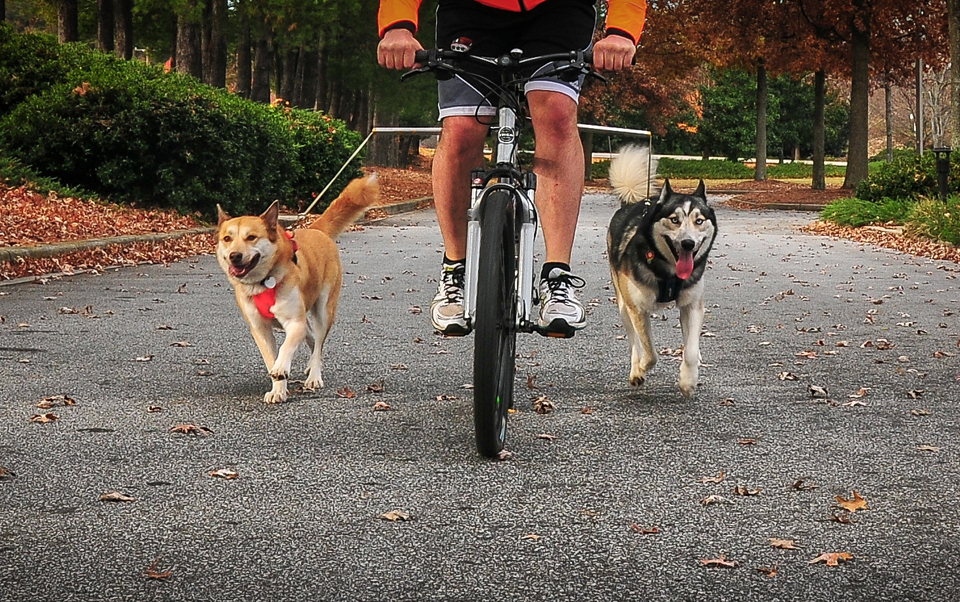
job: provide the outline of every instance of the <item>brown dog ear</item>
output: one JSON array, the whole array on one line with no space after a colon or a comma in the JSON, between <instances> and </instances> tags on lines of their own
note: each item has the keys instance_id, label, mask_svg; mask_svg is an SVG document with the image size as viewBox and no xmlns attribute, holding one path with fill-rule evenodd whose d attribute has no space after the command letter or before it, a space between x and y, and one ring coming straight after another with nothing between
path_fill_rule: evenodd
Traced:
<instances>
[{"instance_id":1,"label":"brown dog ear","mask_svg":"<svg viewBox=\"0 0 960 602\"><path fill-rule=\"evenodd\" d=\"M279 202L275 200L260 217L271 231L277 227L279 214Z\"/></svg>"},{"instance_id":2,"label":"brown dog ear","mask_svg":"<svg viewBox=\"0 0 960 602\"><path fill-rule=\"evenodd\" d=\"M217 204L218 218L218 225L222 225L226 221L232 218L221 208L220 204Z\"/></svg>"}]
</instances>

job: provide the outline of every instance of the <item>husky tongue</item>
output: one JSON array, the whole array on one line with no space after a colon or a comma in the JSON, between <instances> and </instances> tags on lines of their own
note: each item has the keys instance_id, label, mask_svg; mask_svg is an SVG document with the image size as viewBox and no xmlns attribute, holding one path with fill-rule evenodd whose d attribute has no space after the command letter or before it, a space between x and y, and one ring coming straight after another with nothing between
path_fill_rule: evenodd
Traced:
<instances>
[{"instance_id":1,"label":"husky tongue","mask_svg":"<svg viewBox=\"0 0 960 602\"><path fill-rule=\"evenodd\" d=\"M678 278L685 280L690 277L694 268L693 253L689 251L681 250L676 265L676 271Z\"/></svg>"}]
</instances>

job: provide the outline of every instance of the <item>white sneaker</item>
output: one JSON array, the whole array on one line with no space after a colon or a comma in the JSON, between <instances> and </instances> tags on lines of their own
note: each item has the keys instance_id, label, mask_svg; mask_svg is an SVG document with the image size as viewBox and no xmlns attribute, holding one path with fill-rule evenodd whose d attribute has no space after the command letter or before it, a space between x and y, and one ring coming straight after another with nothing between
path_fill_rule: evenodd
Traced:
<instances>
[{"instance_id":1,"label":"white sneaker","mask_svg":"<svg viewBox=\"0 0 960 602\"><path fill-rule=\"evenodd\" d=\"M431 304L431 320L434 328L445 335L462 336L470 333L470 328L465 319L463 306L465 271L465 264L461 262L453 264L443 264L443 268L438 285L438 290Z\"/></svg>"},{"instance_id":2,"label":"white sneaker","mask_svg":"<svg viewBox=\"0 0 960 602\"><path fill-rule=\"evenodd\" d=\"M585 326L585 310L580 301L576 298L575 289L581 288L586 284L583 279L559 268L552 268L547 277L541 280L540 285L541 306L539 321L539 326L549 334L558 336L569 337Z\"/></svg>"}]
</instances>

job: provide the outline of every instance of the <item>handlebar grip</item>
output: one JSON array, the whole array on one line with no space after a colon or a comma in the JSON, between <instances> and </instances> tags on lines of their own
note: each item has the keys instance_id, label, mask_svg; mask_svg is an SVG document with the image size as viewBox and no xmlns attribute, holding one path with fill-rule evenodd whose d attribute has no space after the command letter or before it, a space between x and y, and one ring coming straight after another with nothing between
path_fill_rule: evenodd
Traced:
<instances>
[{"instance_id":1,"label":"handlebar grip","mask_svg":"<svg viewBox=\"0 0 960 602\"><path fill-rule=\"evenodd\" d=\"M428 50L418 50L415 54L415 63L421 64L426 63L429 59L430 54Z\"/></svg>"},{"instance_id":2,"label":"handlebar grip","mask_svg":"<svg viewBox=\"0 0 960 602\"><path fill-rule=\"evenodd\" d=\"M585 63L592 65L593 63L593 52L592 48L583 52L583 59Z\"/></svg>"}]
</instances>

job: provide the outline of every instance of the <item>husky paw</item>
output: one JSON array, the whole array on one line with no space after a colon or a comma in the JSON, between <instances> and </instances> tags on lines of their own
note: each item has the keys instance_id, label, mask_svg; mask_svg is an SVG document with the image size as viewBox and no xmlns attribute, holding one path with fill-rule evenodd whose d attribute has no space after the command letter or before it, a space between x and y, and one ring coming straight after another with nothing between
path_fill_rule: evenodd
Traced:
<instances>
[{"instance_id":1,"label":"husky paw","mask_svg":"<svg viewBox=\"0 0 960 602\"><path fill-rule=\"evenodd\" d=\"M680 386L680 390L683 396L687 398L693 398L695 395L697 387L696 383L692 384L693 385L681 383Z\"/></svg>"},{"instance_id":2,"label":"husky paw","mask_svg":"<svg viewBox=\"0 0 960 602\"><path fill-rule=\"evenodd\" d=\"M631 375L630 380L630 385L635 388L642 386L645 382L645 376L641 375Z\"/></svg>"}]
</instances>

